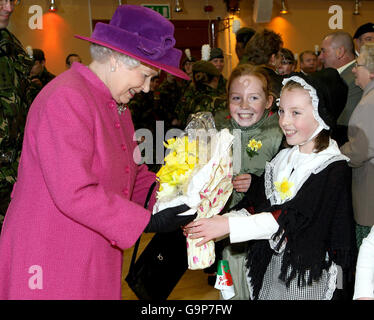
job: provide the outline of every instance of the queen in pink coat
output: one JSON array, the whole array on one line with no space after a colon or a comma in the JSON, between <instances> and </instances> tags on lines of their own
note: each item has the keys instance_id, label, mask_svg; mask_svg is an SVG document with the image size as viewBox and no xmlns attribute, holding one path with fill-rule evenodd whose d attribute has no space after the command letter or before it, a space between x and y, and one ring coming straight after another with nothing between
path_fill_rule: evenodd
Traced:
<instances>
[{"instance_id":1,"label":"queen in pink coat","mask_svg":"<svg viewBox=\"0 0 374 320\"><path fill-rule=\"evenodd\" d=\"M121 299L121 274L123 249L131 247L143 231L150 232L171 231L190 221L192 217L177 217L178 213L185 211L187 207L171 208L152 216L143 206L148 190L155 180L155 175L147 170L146 165L138 165L136 161L140 156L137 144L133 141L134 129L129 111L125 105L137 92L149 90L150 79L161 69L183 78L189 77L178 69L181 52L174 48L173 25L159 14L149 9L138 6L125 5L117 7L110 24L97 23L91 38L78 37L91 42L91 54L94 61L87 67L78 63L49 83L36 98L30 109L27 121L17 183L15 184L0 239L0 299ZM154 193L149 204L154 203Z\"/></svg>"}]
</instances>

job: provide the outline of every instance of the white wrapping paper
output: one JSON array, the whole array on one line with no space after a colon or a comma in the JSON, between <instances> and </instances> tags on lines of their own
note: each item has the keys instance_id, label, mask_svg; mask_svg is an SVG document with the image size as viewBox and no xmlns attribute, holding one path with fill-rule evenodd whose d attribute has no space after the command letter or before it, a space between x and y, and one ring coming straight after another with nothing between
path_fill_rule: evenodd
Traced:
<instances>
[{"instance_id":1,"label":"white wrapping paper","mask_svg":"<svg viewBox=\"0 0 374 320\"><path fill-rule=\"evenodd\" d=\"M211 157L203 166L193 172L183 193L173 198L159 199L154 206L153 213L154 214L166 208L186 204L192 209L185 214L193 214L197 211L197 219L202 218L207 218L219 213L224 207L232 191L232 162L231 147L234 137L230 133L228 129L224 129L214 134L210 133L210 139L206 147ZM188 263L189 269L203 269L211 265L215 261L214 242L211 241L201 247L196 247L195 244L200 241L187 238L187 243Z\"/></svg>"},{"instance_id":2,"label":"white wrapping paper","mask_svg":"<svg viewBox=\"0 0 374 320\"><path fill-rule=\"evenodd\" d=\"M200 190L199 194L201 201L197 209L197 219L204 218L208 218L219 213L224 207L233 190L232 181L232 163L229 150L221 153L215 158L216 162L213 163L207 180L209 182ZM201 239L190 239L188 236L187 241L188 268L193 270L206 268L213 264L215 260L215 256L214 241L212 240L197 248L196 245Z\"/></svg>"},{"instance_id":3,"label":"white wrapping paper","mask_svg":"<svg viewBox=\"0 0 374 320\"><path fill-rule=\"evenodd\" d=\"M165 182L171 177L163 176L164 174L169 175L170 171L176 169L169 166L164 172L160 173L160 178L163 177L162 189L158 194L158 199L153 209L154 214L166 208L186 204L192 209L180 215L185 215L197 213L197 219L210 217L221 212L233 190L232 181L232 172L233 174L231 148L234 138L227 128L220 131L216 130L214 119L210 112L199 112L190 115L188 123L185 129L185 134L188 135L188 149L196 143L198 152L188 151L188 156L195 154L198 158L198 162L193 170L189 175L186 181L176 187L170 186ZM208 267L215 261L214 243L212 240L200 248L195 245L200 239L195 240L187 238L187 247L188 263L189 269L203 269ZM174 143L170 148L177 152L173 157L173 159L180 157L184 163L186 141L182 140L183 148L179 143L174 147ZM172 162L168 158L168 163L172 166Z\"/></svg>"}]
</instances>

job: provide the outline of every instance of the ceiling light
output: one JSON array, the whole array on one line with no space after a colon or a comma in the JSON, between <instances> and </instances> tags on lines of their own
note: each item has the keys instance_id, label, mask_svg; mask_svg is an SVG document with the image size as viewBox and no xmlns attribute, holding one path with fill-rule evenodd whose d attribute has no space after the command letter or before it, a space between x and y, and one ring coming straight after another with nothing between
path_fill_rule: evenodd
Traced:
<instances>
[{"instance_id":1,"label":"ceiling light","mask_svg":"<svg viewBox=\"0 0 374 320\"><path fill-rule=\"evenodd\" d=\"M50 12L56 12L57 10L57 5L55 4L55 0L50 0L49 11Z\"/></svg>"},{"instance_id":2,"label":"ceiling light","mask_svg":"<svg viewBox=\"0 0 374 320\"><path fill-rule=\"evenodd\" d=\"M225 4L226 2L227 11L232 14L235 14L239 12L240 10L240 3L239 5L240 0L224 0Z\"/></svg>"},{"instance_id":3,"label":"ceiling light","mask_svg":"<svg viewBox=\"0 0 374 320\"><path fill-rule=\"evenodd\" d=\"M287 6L286 5L285 0L281 0L281 8L280 13L283 14L287 14L288 12Z\"/></svg>"},{"instance_id":4,"label":"ceiling light","mask_svg":"<svg viewBox=\"0 0 374 320\"><path fill-rule=\"evenodd\" d=\"M175 6L174 11L178 13L183 12L183 9L179 2L179 0L176 0L176 2Z\"/></svg>"}]
</instances>

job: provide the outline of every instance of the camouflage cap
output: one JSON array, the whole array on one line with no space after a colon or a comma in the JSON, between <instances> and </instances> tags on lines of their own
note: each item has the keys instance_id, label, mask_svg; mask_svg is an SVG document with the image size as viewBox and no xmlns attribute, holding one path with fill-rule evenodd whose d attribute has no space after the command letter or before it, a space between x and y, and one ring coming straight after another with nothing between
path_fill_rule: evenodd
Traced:
<instances>
[{"instance_id":1,"label":"camouflage cap","mask_svg":"<svg viewBox=\"0 0 374 320\"><path fill-rule=\"evenodd\" d=\"M201 60L194 63L192 68L193 72L202 72L215 76L220 76L220 73L218 69L210 62L202 60Z\"/></svg>"}]
</instances>

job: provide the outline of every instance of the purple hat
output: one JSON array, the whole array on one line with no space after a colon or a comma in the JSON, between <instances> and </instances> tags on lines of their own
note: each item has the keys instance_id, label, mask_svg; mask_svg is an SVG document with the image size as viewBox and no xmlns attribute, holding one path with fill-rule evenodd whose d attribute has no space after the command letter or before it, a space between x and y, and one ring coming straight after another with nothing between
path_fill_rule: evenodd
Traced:
<instances>
[{"instance_id":1,"label":"purple hat","mask_svg":"<svg viewBox=\"0 0 374 320\"><path fill-rule=\"evenodd\" d=\"M75 35L75 37L95 43L109 48L134 58L145 63L161 69L183 79L189 80L191 78L179 68L179 64L182 52L174 47L176 42L174 36L174 26L171 22L155 11L142 6L130 5L122 5L117 8L109 24L97 22L91 37L86 37Z\"/></svg>"}]
</instances>

